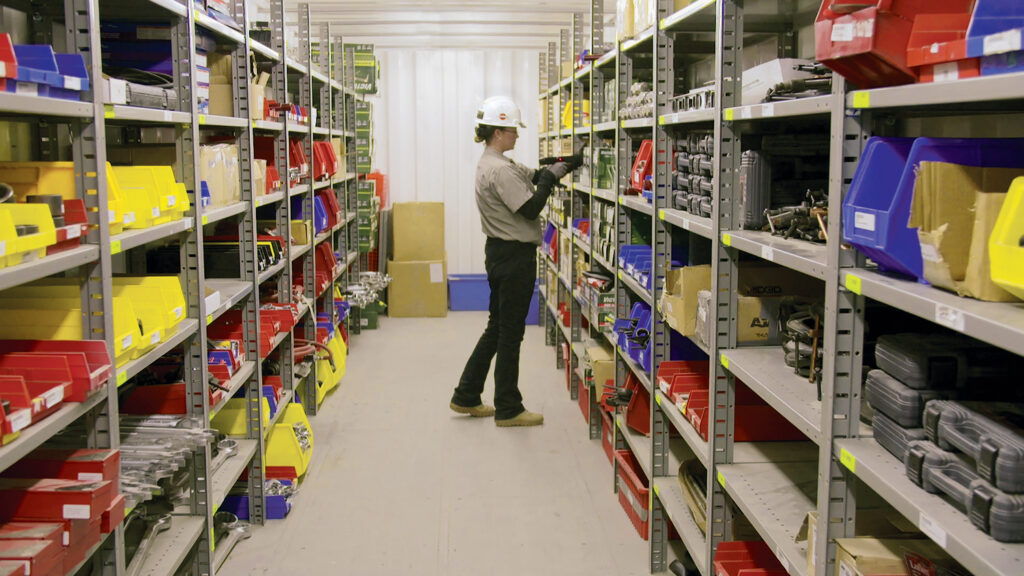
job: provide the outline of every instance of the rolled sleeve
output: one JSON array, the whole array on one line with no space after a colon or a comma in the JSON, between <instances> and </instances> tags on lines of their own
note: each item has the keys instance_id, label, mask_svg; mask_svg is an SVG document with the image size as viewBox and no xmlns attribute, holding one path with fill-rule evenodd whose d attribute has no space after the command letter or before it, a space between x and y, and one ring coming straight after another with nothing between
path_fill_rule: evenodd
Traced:
<instances>
[{"instance_id":1,"label":"rolled sleeve","mask_svg":"<svg viewBox=\"0 0 1024 576\"><path fill-rule=\"evenodd\" d=\"M530 181L516 165L510 164L496 171L494 178L495 189L503 203L515 214L534 194L533 186Z\"/></svg>"}]
</instances>

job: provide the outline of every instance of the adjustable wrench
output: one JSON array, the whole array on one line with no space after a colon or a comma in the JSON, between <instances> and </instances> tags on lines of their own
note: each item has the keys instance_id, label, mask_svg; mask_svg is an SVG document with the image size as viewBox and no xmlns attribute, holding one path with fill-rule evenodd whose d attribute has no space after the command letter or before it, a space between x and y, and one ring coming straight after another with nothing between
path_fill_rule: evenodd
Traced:
<instances>
[{"instance_id":1,"label":"adjustable wrench","mask_svg":"<svg viewBox=\"0 0 1024 576\"><path fill-rule=\"evenodd\" d=\"M140 542L127 568L126 572L127 576L138 576L141 572L150 548L153 542L159 534L170 528L172 518L170 514L162 514L160 515L148 516L144 517L147 523L147 530Z\"/></svg>"}]
</instances>

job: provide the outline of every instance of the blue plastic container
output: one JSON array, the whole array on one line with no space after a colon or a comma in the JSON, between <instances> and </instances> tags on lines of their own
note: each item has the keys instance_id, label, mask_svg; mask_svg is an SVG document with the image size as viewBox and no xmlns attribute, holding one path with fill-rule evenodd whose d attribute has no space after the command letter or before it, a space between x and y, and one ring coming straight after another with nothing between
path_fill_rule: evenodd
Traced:
<instances>
[{"instance_id":1,"label":"blue plastic container","mask_svg":"<svg viewBox=\"0 0 1024 576\"><path fill-rule=\"evenodd\" d=\"M79 54L55 54L58 70L62 77L62 86L51 88L49 96L71 100L80 100L82 91L89 90L89 80L88 73L83 56Z\"/></svg>"},{"instance_id":2,"label":"blue plastic container","mask_svg":"<svg viewBox=\"0 0 1024 576\"><path fill-rule=\"evenodd\" d=\"M981 75L986 76L1011 73L1024 71L1024 51L1016 51L982 57L981 62Z\"/></svg>"},{"instance_id":3,"label":"blue plastic container","mask_svg":"<svg viewBox=\"0 0 1024 576\"><path fill-rule=\"evenodd\" d=\"M1024 29L1024 4L1017 0L977 0L972 15L967 34L967 57L975 57L1019 50L1021 29ZM1016 38L1016 45L1008 38L989 39L986 43L986 37L993 35L1008 32Z\"/></svg>"},{"instance_id":4,"label":"blue plastic container","mask_svg":"<svg viewBox=\"0 0 1024 576\"><path fill-rule=\"evenodd\" d=\"M315 196L313 204L314 211L313 218L314 229L316 234L320 234L328 228L328 215L320 196ZM291 206L293 219L309 220L309 217L303 211L303 203L304 199L300 196L292 197Z\"/></svg>"},{"instance_id":5,"label":"blue plastic container","mask_svg":"<svg viewBox=\"0 0 1024 576\"><path fill-rule=\"evenodd\" d=\"M291 503L284 495L267 495L265 511L267 519L282 519L286 517L291 509ZM218 510L232 512L240 519L245 520L249 519L249 495L229 495L224 500ZM290 481L282 481L283 484L290 485Z\"/></svg>"},{"instance_id":6,"label":"blue plastic container","mask_svg":"<svg viewBox=\"0 0 1024 576\"><path fill-rule=\"evenodd\" d=\"M17 81L22 82L31 82L56 87L63 87L63 79L59 72L53 48L49 45L13 45L18 64L18 72Z\"/></svg>"},{"instance_id":7,"label":"blue plastic container","mask_svg":"<svg viewBox=\"0 0 1024 576\"><path fill-rule=\"evenodd\" d=\"M278 408L276 398L275 400L274 387L271 385L263 385L262 390L262 395L268 402L271 417L276 414Z\"/></svg>"},{"instance_id":8,"label":"blue plastic container","mask_svg":"<svg viewBox=\"0 0 1024 576\"><path fill-rule=\"evenodd\" d=\"M453 311L485 311L489 309L490 290L486 274L450 274L449 279L449 309Z\"/></svg>"}]
</instances>

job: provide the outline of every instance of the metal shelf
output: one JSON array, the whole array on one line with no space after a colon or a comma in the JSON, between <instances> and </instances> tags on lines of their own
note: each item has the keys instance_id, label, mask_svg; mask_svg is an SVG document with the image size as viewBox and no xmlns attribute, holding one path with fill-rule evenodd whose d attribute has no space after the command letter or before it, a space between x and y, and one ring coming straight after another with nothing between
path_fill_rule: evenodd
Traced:
<instances>
[{"instance_id":1,"label":"metal shelf","mask_svg":"<svg viewBox=\"0 0 1024 576\"><path fill-rule=\"evenodd\" d=\"M590 243L581 239L581 238L573 234L573 241L575 245L589 255L591 250Z\"/></svg>"},{"instance_id":2,"label":"metal shelf","mask_svg":"<svg viewBox=\"0 0 1024 576\"><path fill-rule=\"evenodd\" d=\"M689 30L694 29L686 24L692 24L697 15L704 17L711 18L712 20L709 27L706 20L702 22L703 25L697 29L705 31L713 32L715 28L713 20L715 16L714 9L716 2L715 0L697 0L689 5L667 17L661 20L658 27L663 30L675 29L677 28Z\"/></svg>"},{"instance_id":3,"label":"metal shelf","mask_svg":"<svg viewBox=\"0 0 1024 576\"><path fill-rule=\"evenodd\" d=\"M328 84L329 80L326 74L322 73L321 71L310 66L309 75L315 80L323 84Z\"/></svg>"},{"instance_id":4,"label":"metal shelf","mask_svg":"<svg viewBox=\"0 0 1024 576\"><path fill-rule=\"evenodd\" d=\"M40 116L53 117L80 118L93 117L93 106L91 102L77 101L5 92L0 92L0 114L36 117Z\"/></svg>"},{"instance_id":5,"label":"metal shelf","mask_svg":"<svg viewBox=\"0 0 1024 576\"><path fill-rule=\"evenodd\" d=\"M276 192L277 193L268 194L256 197L255 200L256 207L267 205L283 200L285 195L284 191Z\"/></svg>"},{"instance_id":6,"label":"metal shelf","mask_svg":"<svg viewBox=\"0 0 1024 576\"><path fill-rule=\"evenodd\" d=\"M206 325L210 324L226 311L231 309L236 305L252 291L252 283L240 280L222 279L207 279L206 286L220 292L221 298L221 302L219 306L212 311L207 310Z\"/></svg>"},{"instance_id":7,"label":"metal shelf","mask_svg":"<svg viewBox=\"0 0 1024 576\"><path fill-rule=\"evenodd\" d=\"M301 184L294 187L289 186L288 190L289 192L289 196L292 197L299 195L306 194L309 192L310 188L309 184Z\"/></svg>"},{"instance_id":8,"label":"metal shelf","mask_svg":"<svg viewBox=\"0 0 1024 576\"><path fill-rule=\"evenodd\" d=\"M959 296L933 287L906 280L889 277L874 271L862 269L854 269L841 272L841 284L852 291L867 297L921 317L1019 355L1024 355L1024 304L984 302Z\"/></svg>"},{"instance_id":9,"label":"metal shelf","mask_svg":"<svg viewBox=\"0 0 1024 576\"><path fill-rule=\"evenodd\" d=\"M609 202L614 203L617 201L617 197L615 191L606 189L593 188L591 191L591 195L597 198L605 200Z\"/></svg>"},{"instance_id":10,"label":"metal shelf","mask_svg":"<svg viewBox=\"0 0 1024 576\"><path fill-rule=\"evenodd\" d=\"M625 41L620 44L620 51L627 52L652 39L657 30L657 26L652 26L636 34L633 39Z\"/></svg>"},{"instance_id":11,"label":"metal shelf","mask_svg":"<svg viewBox=\"0 0 1024 576\"><path fill-rule=\"evenodd\" d=\"M723 110L723 116L726 121L734 122L818 115L829 115L831 111L831 103L832 97L827 95L800 99L736 107Z\"/></svg>"},{"instance_id":12,"label":"metal shelf","mask_svg":"<svg viewBox=\"0 0 1024 576\"><path fill-rule=\"evenodd\" d=\"M201 219L203 226L212 223L246 212L249 205L247 201L243 201L226 206L214 208L204 213Z\"/></svg>"},{"instance_id":13,"label":"metal shelf","mask_svg":"<svg viewBox=\"0 0 1024 576\"><path fill-rule=\"evenodd\" d=\"M313 184L313 189L316 190L327 188L332 186L332 182L329 180L324 180L322 181L315 181Z\"/></svg>"},{"instance_id":14,"label":"metal shelf","mask_svg":"<svg viewBox=\"0 0 1024 576\"><path fill-rule=\"evenodd\" d=\"M173 111L116 104L105 104L105 118L109 121L119 122L124 121L169 124L191 124L193 115L189 112Z\"/></svg>"},{"instance_id":15,"label":"metal shelf","mask_svg":"<svg viewBox=\"0 0 1024 576\"><path fill-rule=\"evenodd\" d=\"M92 560L94 554L98 551L101 546L103 546L114 532L113 531L101 535L100 541L96 543L87 551L83 560L70 570L66 572L66 574L75 575L88 563Z\"/></svg>"},{"instance_id":16,"label":"metal shelf","mask_svg":"<svg viewBox=\"0 0 1024 576\"><path fill-rule=\"evenodd\" d=\"M55 412L46 418L20 431L19 436L8 444L0 447L0 471L4 470L37 448L53 436L97 406L107 398L107 391L105 387L98 390L84 402L78 403L66 403Z\"/></svg>"},{"instance_id":17,"label":"metal shelf","mask_svg":"<svg viewBox=\"0 0 1024 576\"><path fill-rule=\"evenodd\" d=\"M272 61L276 62L280 62L280 54L276 51L258 41L250 39L250 47L253 52L262 56Z\"/></svg>"},{"instance_id":18,"label":"metal shelf","mask_svg":"<svg viewBox=\"0 0 1024 576\"><path fill-rule=\"evenodd\" d=\"M195 11L195 23L200 26L222 38L233 41L237 44L242 44L245 38L242 33L216 20L199 10Z\"/></svg>"},{"instance_id":19,"label":"metal shelf","mask_svg":"<svg viewBox=\"0 0 1024 576\"><path fill-rule=\"evenodd\" d=\"M655 477L652 481L651 488L656 496L663 506L669 518L679 534L684 545L701 573L706 576L708 567L706 541L704 534L698 526L690 511L677 478L673 477Z\"/></svg>"},{"instance_id":20,"label":"metal shelf","mask_svg":"<svg viewBox=\"0 0 1024 576\"><path fill-rule=\"evenodd\" d=\"M290 72L298 73L300 75L304 75L308 74L308 68L296 60L290 57L286 56L285 61L286 65Z\"/></svg>"},{"instance_id":21,"label":"metal shelf","mask_svg":"<svg viewBox=\"0 0 1024 576\"><path fill-rule=\"evenodd\" d=\"M824 281L828 269L826 245L794 239L787 239L772 235L768 232L743 230L743 231L722 232L722 242L726 245Z\"/></svg>"},{"instance_id":22,"label":"metal shelf","mask_svg":"<svg viewBox=\"0 0 1024 576\"><path fill-rule=\"evenodd\" d=\"M636 295L640 297L644 302L650 306L653 306L653 297L650 291L643 287L632 277L621 270L618 273L619 280Z\"/></svg>"},{"instance_id":23,"label":"metal shelf","mask_svg":"<svg viewBox=\"0 0 1024 576\"><path fill-rule=\"evenodd\" d=\"M592 132L599 132L614 131L618 126L618 122L613 120L606 122L594 124L592 127Z\"/></svg>"},{"instance_id":24,"label":"metal shelf","mask_svg":"<svg viewBox=\"0 0 1024 576\"><path fill-rule=\"evenodd\" d=\"M270 419L264 430L264 437L268 436L285 411L285 407L293 401L295 391L287 389L282 391L280 403L279 401L277 405L277 409L274 415ZM297 388L302 390L301 386L304 386L304 382Z\"/></svg>"},{"instance_id":25,"label":"metal shelf","mask_svg":"<svg viewBox=\"0 0 1024 576\"><path fill-rule=\"evenodd\" d=\"M241 366L237 372L223 385L229 389L229 391L223 392L221 400L215 405L209 407L209 415L210 421L220 411L241 387L247 383L255 370L256 366L256 361L246 361Z\"/></svg>"},{"instance_id":26,"label":"metal shelf","mask_svg":"<svg viewBox=\"0 0 1024 576\"><path fill-rule=\"evenodd\" d=\"M194 547L205 526L205 516L179 516L175 515L172 520L170 528L155 538L140 573L147 576L173 576Z\"/></svg>"},{"instance_id":27,"label":"metal shelf","mask_svg":"<svg viewBox=\"0 0 1024 576\"><path fill-rule=\"evenodd\" d=\"M619 204L636 211L653 216L654 213L652 205L639 196L619 196Z\"/></svg>"},{"instance_id":28,"label":"metal shelf","mask_svg":"<svg viewBox=\"0 0 1024 576\"><path fill-rule=\"evenodd\" d=\"M297 124L292 122L287 122L287 131L291 134L308 135L310 130L310 126L306 125Z\"/></svg>"},{"instance_id":29,"label":"metal shelf","mask_svg":"<svg viewBox=\"0 0 1024 576\"><path fill-rule=\"evenodd\" d=\"M618 52L618 48L615 48L605 53L595 61L592 66L596 68L601 67L613 61L617 58Z\"/></svg>"},{"instance_id":30,"label":"metal shelf","mask_svg":"<svg viewBox=\"0 0 1024 576\"><path fill-rule=\"evenodd\" d=\"M111 250L113 254L177 235L189 230L193 225L193 220L190 216L182 219L147 228L127 231L111 236Z\"/></svg>"},{"instance_id":31,"label":"metal shelf","mask_svg":"<svg viewBox=\"0 0 1024 576\"><path fill-rule=\"evenodd\" d=\"M945 550L972 573L1008 576L1021 573L1021 564L1024 557L1024 544L1011 544L998 542L974 526L968 517L952 506L940 495L927 493L907 478L904 465L871 438L835 440L835 449L848 469Z\"/></svg>"},{"instance_id":32,"label":"metal shelf","mask_svg":"<svg viewBox=\"0 0 1024 576\"><path fill-rule=\"evenodd\" d=\"M351 267L355 263L358 258L358 252L354 251L350 251L347 256L347 261L346 268Z\"/></svg>"},{"instance_id":33,"label":"metal shelf","mask_svg":"<svg viewBox=\"0 0 1024 576\"><path fill-rule=\"evenodd\" d=\"M852 91L847 96L847 107L857 109L892 108L905 108L944 105L1019 100L1024 99L1024 92L1021 88L1024 83L1024 72L1008 74L977 77L947 82L915 84L867 90Z\"/></svg>"},{"instance_id":34,"label":"metal shelf","mask_svg":"<svg viewBox=\"0 0 1024 576\"><path fill-rule=\"evenodd\" d=\"M257 130L279 132L283 130L284 126L283 122L278 122L262 120L254 120L252 123L253 130Z\"/></svg>"},{"instance_id":35,"label":"metal shelf","mask_svg":"<svg viewBox=\"0 0 1024 576\"><path fill-rule=\"evenodd\" d=\"M573 189L575 190L590 195L592 189L590 186L580 183L573 183Z\"/></svg>"},{"instance_id":36,"label":"metal shelf","mask_svg":"<svg viewBox=\"0 0 1024 576\"><path fill-rule=\"evenodd\" d=\"M631 358L620 348L616 345L616 350L621 358L625 363L633 374L638 378L648 393L652 393L653 390L651 381L646 371L636 362Z\"/></svg>"},{"instance_id":37,"label":"metal shelf","mask_svg":"<svg viewBox=\"0 0 1024 576\"><path fill-rule=\"evenodd\" d=\"M645 129L654 127L654 122L653 118L638 118L640 119L624 120L620 123L621 128L628 130L633 129Z\"/></svg>"},{"instance_id":38,"label":"metal shelf","mask_svg":"<svg viewBox=\"0 0 1024 576\"><path fill-rule=\"evenodd\" d=\"M248 466L259 446L259 441L255 439L237 439L237 452L234 456L227 458L218 470L212 474L210 492L212 496L210 503L215 514L230 491Z\"/></svg>"},{"instance_id":39,"label":"metal shelf","mask_svg":"<svg viewBox=\"0 0 1024 576\"><path fill-rule=\"evenodd\" d=\"M95 261L99 256L99 250L97 246L91 245L85 245L79 247L35 260L0 269L0 290L6 289L69 270Z\"/></svg>"},{"instance_id":40,"label":"metal shelf","mask_svg":"<svg viewBox=\"0 0 1024 576\"><path fill-rule=\"evenodd\" d=\"M751 523L777 557L786 571L796 576L807 576L807 541L796 543L794 537L810 511L816 509L815 497L817 478L817 462L812 461L800 463L761 463L727 464L717 466L717 480Z\"/></svg>"},{"instance_id":41,"label":"metal shelf","mask_svg":"<svg viewBox=\"0 0 1024 576\"><path fill-rule=\"evenodd\" d=\"M321 136L330 136L330 128L318 127L314 126L313 129L313 134Z\"/></svg>"},{"instance_id":42,"label":"metal shelf","mask_svg":"<svg viewBox=\"0 0 1024 576\"><path fill-rule=\"evenodd\" d=\"M358 175L355 173L347 173L343 176L332 179L332 184L337 184L346 182L355 179Z\"/></svg>"},{"instance_id":43,"label":"metal shelf","mask_svg":"<svg viewBox=\"0 0 1024 576\"><path fill-rule=\"evenodd\" d=\"M646 477L651 479L652 475L652 469L651 462L652 452L651 439L630 429L626 423L624 415L616 414L615 419L620 434L623 438L630 449L636 457Z\"/></svg>"},{"instance_id":44,"label":"metal shelf","mask_svg":"<svg viewBox=\"0 0 1024 576\"><path fill-rule=\"evenodd\" d=\"M655 401L671 424L680 434L690 449L702 464L707 468L708 462L708 442L704 440L670 398L660 390L656 391Z\"/></svg>"},{"instance_id":45,"label":"metal shelf","mask_svg":"<svg viewBox=\"0 0 1024 576\"><path fill-rule=\"evenodd\" d=\"M706 122L712 122L715 118L715 109L702 109L700 110L693 110L677 112L660 116L658 120L660 125L673 126Z\"/></svg>"},{"instance_id":46,"label":"metal shelf","mask_svg":"<svg viewBox=\"0 0 1024 576\"><path fill-rule=\"evenodd\" d=\"M707 218L695 215L691 213L673 209L660 209L658 213L658 218L675 226L694 233L705 238L714 239L713 228L713 224L711 218Z\"/></svg>"},{"instance_id":47,"label":"metal shelf","mask_svg":"<svg viewBox=\"0 0 1024 576\"><path fill-rule=\"evenodd\" d=\"M817 387L806 379L794 374L793 369L785 365L783 352L780 346L766 346L720 350L722 365L731 372L815 443L820 443L821 402L817 400Z\"/></svg>"},{"instance_id":48,"label":"metal shelf","mask_svg":"<svg viewBox=\"0 0 1024 576\"><path fill-rule=\"evenodd\" d=\"M282 271L290 262L286 259L282 259L282 260L270 268L264 271L259 273L258 282L260 285Z\"/></svg>"},{"instance_id":49,"label":"metal shelf","mask_svg":"<svg viewBox=\"0 0 1024 576\"><path fill-rule=\"evenodd\" d=\"M119 387L143 370L149 367L152 363L172 350L194 334L199 324L197 320L192 318L187 318L179 322L175 333L139 358L130 361L116 370L116 382Z\"/></svg>"},{"instance_id":50,"label":"metal shelf","mask_svg":"<svg viewBox=\"0 0 1024 576\"><path fill-rule=\"evenodd\" d=\"M249 126L251 120L247 118L240 118L227 116L223 116L203 114L198 114L198 122L200 126L222 127L231 128L244 128Z\"/></svg>"},{"instance_id":51,"label":"metal shelf","mask_svg":"<svg viewBox=\"0 0 1024 576\"><path fill-rule=\"evenodd\" d=\"M591 257L609 271L614 272L616 271L616 266L612 263L607 260L596 251L593 251Z\"/></svg>"}]
</instances>

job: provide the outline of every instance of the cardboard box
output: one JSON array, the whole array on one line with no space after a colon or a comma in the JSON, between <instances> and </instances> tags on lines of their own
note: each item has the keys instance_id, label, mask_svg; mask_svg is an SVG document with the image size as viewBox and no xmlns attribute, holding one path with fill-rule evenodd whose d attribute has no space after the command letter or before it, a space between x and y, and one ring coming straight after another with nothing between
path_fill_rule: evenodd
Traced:
<instances>
[{"instance_id":1,"label":"cardboard box","mask_svg":"<svg viewBox=\"0 0 1024 576\"><path fill-rule=\"evenodd\" d=\"M746 106L761 103L769 91L780 83L789 82L793 80L810 78L812 73L795 70L794 66L800 64L812 64L811 60L801 59L783 58L773 60L753 67L744 71L742 78L742 105Z\"/></svg>"},{"instance_id":2,"label":"cardboard box","mask_svg":"<svg viewBox=\"0 0 1024 576\"><path fill-rule=\"evenodd\" d=\"M234 116L234 96L231 84L210 84L209 109L209 113L212 115L226 116L230 117Z\"/></svg>"},{"instance_id":3,"label":"cardboard box","mask_svg":"<svg viewBox=\"0 0 1024 576\"><path fill-rule=\"evenodd\" d=\"M252 163L252 192L254 197L258 197L268 194L267 187L266 172L267 166L266 160L262 159L254 159Z\"/></svg>"},{"instance_id":4,"label":"cardboard box","mask_svg":"<svg viewBox=\"0 0 1024 576\"><path fill-rule=\"evenodd\" d=\"M446 317L448 312L446 258L437 260L417 261L388 261L388 273L393 279L388 289L389 316L394 317Z\"/></svg>"},{"instance_id":5,"label":"cardboard box","mask_svg":"<svg viewBox=\"0 0 1024 576\"><path fill-rule=\"evenodd\" d=\"M960 295L987 301L1010 302L1017 300L1014 296L998 287L990 278L987 243L1011 182L1015 177L1024 175L1024 168L983 168L936 162L922 162L915 183L909 226L918 228L925 279L932 284L955 292Z\"/></svg>"},{"instance_id":6,"label":"cardboard box","mask_svg":"<svg viewBox=\"0 0 1024 576\"><path fill-rule=\"evenodd\" d=\"M309 222L298 220L294 220L290 222L290 233L292 243L296 245L305 245L311 243L311 228Z\"/></svg>"},{"instance_id":7,"label":"cardboard box","mask_svg":"<svg viewBox=\"0 0 1024 576\"><path fill-rule=\"evenodd\" d=\"M968 574L958 564L935 543L930 540L920 539L881 539L870 537L836 539L837 549L835 576L891 576L900 575L913 576L907 568L908 557L917 566L928 563L949 570L954 574ZM926 572L915 572L914 575Z\"/></svg>"},{"instance_id":8,"label":"cardboard box","mask_svg":"<svg viewBox=\"0 0 1024 576\"><path fill-rule=\"evenodd\" d=\"M697 315L697 292L701 290L710 290L711 284L711 265L700 265L698 266L689 266L673 270L667 268L665 279L665 288L660 305L666 322L681 335L689 337L694 335Z\"/></svg>"},{"instance_id":9,"label":"cardboard box","mask_svg":"<svg viewBox=\"0 0 1024 576\"><path fill-rule=\"evenodd\" d=\"M393 241L392 258L396 261L414 262L421 261L436 261L445 259L444 218L444 203L436 202L410 202L406 203L396 203L393 207L392 219Z\"/></svg>"},{"instance_id":10,"label":"cardboard box","mask_svg":"<svg viewBox=\"0 0 1024 576\"><path fill-rule=\"evenodd\" d=\"M602 394L602 389L610 379L614 384L615 374L615 359L613 354L605 348L596 342L593 342L586 347L586 357L590 366L590 370L594 385L598 391L598 396Z\"/></svg>"},{"instance_id":11,"label":"cardboard box","mask_svg":"<svg viewBox=\"0 0 1024 576\"><path fill-rule=\"evenodd\" d=\"M823 281L810 278L800 273L781 266L765 263L742 262L739 267L738 294L745 296L805 296L818 299L823 299L825 286Z\"/></svg>"},{"instance_id":12,"label":"cardboard box","mask_svg":"<svg viewBox=\"0 0 1024 576\"><path fill-rule=\"evenodd\" d=\"M856 537L869 536L887 538L908 538L919 534L917 528L897 512L891 509L858 509L856 514L855 533ZM816 510L812 510L806 517L794 540L797 542L808 541L807 564L807 576L816 576L815 564L818 552L815 547L818 516Z\"/></svg>"},{"instance_id":13,"label":"cardboard box","mask_svg":"<svg viewBox=\"0 0 1024 576\"><path fill-rule=\"evenodd\" d=\"M72 450L60 449L37 449L4 471L4 476L11 478L51 478L89 482L110 481L116 485L119 480L120 463L119 452L115 450L89 449Z\"/></svg>"}]
</instances>

